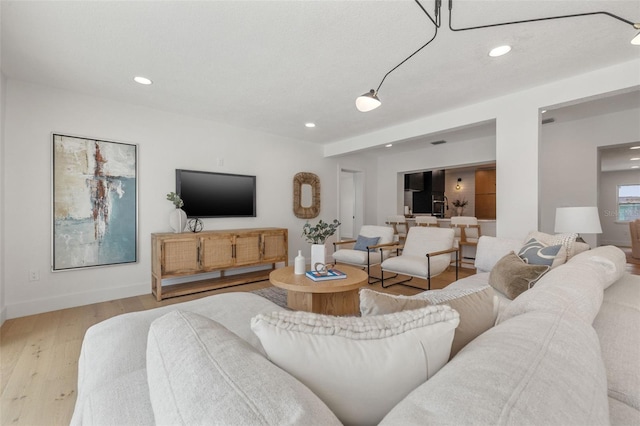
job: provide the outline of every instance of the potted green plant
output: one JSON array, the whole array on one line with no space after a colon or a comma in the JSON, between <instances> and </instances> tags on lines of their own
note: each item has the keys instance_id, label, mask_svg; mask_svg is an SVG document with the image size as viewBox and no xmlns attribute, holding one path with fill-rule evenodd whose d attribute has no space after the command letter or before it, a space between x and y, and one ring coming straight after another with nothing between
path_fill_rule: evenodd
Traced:
<instances>
[{"instance_id":1,"label":"potted green plant","mask_svg":"<svg viewBox=\"0 0 640 426\"><path fill-rule=\"evenodd\" d=\"M175 210L170 213L169 219L169 223L171 227L175 233L179 233L183 231L187 223L187 217L185 212L181 208L184 204L183 200L175 192L171 192L167 194L167 200L171 201L175 205Z\"/></svg>"},{"instance_id":2,"label":"potted green plant","mask_svg":"<svg viewBox=\"0 0 640 426\"><path fill-rule=\"evenodd\" d=\"M312 244L311 249L311 267L314 268L317 263L325 264L325 251L326 253L325 243L328 238L334 235L341 223L336 218L330 223L320 220L314 227L307 221L303 227L302 235L306 241Z\"/></svg>"},{"instance_id":3,"label":"potted green plant","mask_svg":"<svg viewBox=\"0 0 640 426\"><path fill-rule=\"evenodd\" d=\"M455 208L456 208L456 212L457 216L461 216L463 212L464 208L468 203L468 201L464 199L457 199L452 202L452 203Z\"/></svg>"}]
</instances>

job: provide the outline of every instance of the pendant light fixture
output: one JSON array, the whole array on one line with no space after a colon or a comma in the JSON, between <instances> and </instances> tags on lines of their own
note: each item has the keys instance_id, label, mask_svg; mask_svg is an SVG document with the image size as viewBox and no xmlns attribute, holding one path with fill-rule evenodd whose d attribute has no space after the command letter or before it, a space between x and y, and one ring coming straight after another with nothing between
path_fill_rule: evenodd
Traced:
<instances>
[{"instance_id":1,"label":"pendant light fixture","mask_svg":"<svg viewBox=\"0 0 640 426\"><path fill-rule=\"evenodd\" d=\"M427 16L435 27L434 36L410 55L386 73L376 89L372 89L368 92L360 96L356 100L356 106L359 111L366 112L373 110L379 107L382 103L378 96L379 91L387 76L410 59L428 45L436 38L438 29L441 22L441 8L442 0L435 0L435 9L433 18L422 5L419 0L413 0ZM614 14L604 11L590 12L524 20L513 21L500 23L460 28L453 28L452 21L453 0L448 0L449 20L449 29L454 32L481 29L509 25L551 20L596 15L605 15L632 26L635 30L640 30L640 23L635 23ZM640 32L631 40L631 44L640 46Z\"/></svg>"}]
</instances>

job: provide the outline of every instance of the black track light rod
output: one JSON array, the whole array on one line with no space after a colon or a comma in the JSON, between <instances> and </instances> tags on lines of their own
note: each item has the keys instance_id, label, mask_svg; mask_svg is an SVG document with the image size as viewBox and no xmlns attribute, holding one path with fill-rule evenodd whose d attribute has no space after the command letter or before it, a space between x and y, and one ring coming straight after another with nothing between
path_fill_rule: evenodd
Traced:
<instances>
[{"instance_id":1,"label":"black track light rod","mask_svg":"<svg viewBox=\"0 0 640 426\"><path fill-rule=\"evenodd\" d=\"M449 28L453 31L462 31L480 29L501 26L534 22L559 19L597 15L605 15L613 18L632 26L636 29L640 29L637 25L633 22L611 13L602 11L574 14L564 15L549 17L515 21L500 23L461 28L452 28L452 18L453 0L449 0Z\"/></svg>"},{"instance_id":2,"label":"black track light rod","mask_svg":"<svg viewBox=\"0 0 640 426\"><path fill-rule=\"evenodd\" d=\"M435 9L434 16L435 14L435 19L430 15L418 0L414 0L415 2L420 8L428 17L435 26L435 31L433 37L402 61L386 73L375 91L377 93L387 77L390 74L410 59L428 45L436 38L438 29L441 24L441 0L436 0Z\"/></svg>"},{"instance_id":3,"label":"black track light rod","mask_svg":"<svg viewBox=\"0 0 640 426\"><path fill-rule=\"evenodd\" d=\"M487 28L509 25L560 19L597 15L605 15L629 25L640 31L640 23L635 23L614 14L603 11L582 13L540 18L499 23L462 28L453 28L452 21L453 0L448 0L449 18L449 29L452 31L463 31ZM375 91L372 89L369 94L362 95L377 99L377 94L387 77L394 71L414 56L428 45L435 40L441 25L441 10L442 0L435 0L434 15L433 17L423 6L419 0L413 0L427 16L435 27L434 35L428 41L415 51L386 73Z\"/></svg>"}]
</instances>

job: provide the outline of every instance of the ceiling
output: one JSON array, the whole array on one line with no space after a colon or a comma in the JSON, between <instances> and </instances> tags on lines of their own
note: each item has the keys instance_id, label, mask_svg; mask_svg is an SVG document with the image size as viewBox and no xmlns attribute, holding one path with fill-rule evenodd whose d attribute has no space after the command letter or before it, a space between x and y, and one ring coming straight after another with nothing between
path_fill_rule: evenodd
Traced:
<instances>
[{"instance_id":1,"label":"ceiling","mask_svg":"<svg viewBox=\"0 0 640 426\"><path fill-rule=\"evenodd\" d=\"M334 142L425 116L599 68L640 58L640 47L628 43L637 32L623 22L601 15L458 32L449 31L447 1L443 2L442 26L435 41L387 77L379 93L384 105L374 111L364 114L355 109L355 97L378 86L384 74L433 36L434 27L415 2L409 0L351 1L20 1L1 0L1 71L10 79L18 79L86 94L193 116L314 143ZM632 21L640 21L640 0L559 1L555 0L454 0L454 27L461 27L566 14L605 10ZM512 52L500 58L490 58L487 51L500 44L512 44ZM155 84L143 87L132 81L135 75L148 76ZM425 9L433 13L434 1L422 0ZM305 128L305 122L316 122L316 128Z\"/></svg>"}]
</instances>

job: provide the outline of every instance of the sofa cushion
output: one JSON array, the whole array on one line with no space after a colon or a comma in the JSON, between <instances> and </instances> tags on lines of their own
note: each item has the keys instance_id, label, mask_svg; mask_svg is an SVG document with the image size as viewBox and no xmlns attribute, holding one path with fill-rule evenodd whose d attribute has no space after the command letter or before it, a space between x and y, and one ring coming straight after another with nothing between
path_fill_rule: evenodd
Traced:
<instances>
[{"instance_id":1,"label":"sofa cushion","mask_svg":"<svg viewBox=\"0 0 640 426\"><path fill-rule=\"evenodd\" d=\"M199 313L217 321L259 350L263 352L259 339L251 330L249 325L250 319L258 313L284 309L266 299L255 294L244 292L229 292L144 311L124 314L103 321L90 327L85 334L78 363L78 393L73 416L74 424L82 424L83 403L95 392L122 376L140 370L145 374L147 337L150 325L156 319L173 310L178 309ZM134 392L120 395L131 400L131 404L146 404L148 413L152 411L147 393ZM111 416L101 422L94 416L95 423L110 423Z\"/></svg>"},{"instance_id":2,"label":"sofa cushion","mask_svg":"<svg viewBox=\"0 0 640 426\"><path fill-rule=\"evenodd\" d=\"M154 321L149 331L147 350L147 372L150 396L156 423L161 424L269 424L273 425L288 424L339 424L338 420L313 393L294 378L271 363L246 342L217 322L194 313L174 311Z\"/></svg>"},{"instance_id":3,"label":"sofa cushion","mask_svg":"<svg viewBox=\"0 0 640 426\"><path fill-rule=\"evenodd\" d=\"M75 412L70 424L74 426L87 425L123 425L150 426L155 425L153 411L149 399L146 369L140 369L119 376L95 388L83 401L81 408L82 412ZM133 399L131 395L137 395Z\"/></svg>"},{"instance_id":4,"label":"sofa cushion","mask_svg":"<svg viewBox=\"0 0 640 426\"><path fill-rule=\"evenodd\" d=\"M362 316L387 314L432 305L446 304L458 312L460 316L460 323L455 331L451 350L450 359L454 356L465 346L479 335L493 326L497 317L497 303L494 290L490 286L486 285L477 289L447 289L426 291L413 296L394 295L378 292L364 288L360 289L360 310Z\"/></svg>"},{"instance_id":5,"label":"sofa cushion","mask_svg":"<svg viewBox=\"0 0 640 426\"><path fill-rule=\"evenodd\" d=\"M549 266L552 268L565 263L567 254L566 253L566 248L561 244L550 246L532 238L518 251L517 255L527 263L534 265L544 265Z\"/></svg>"},{"instance_id":6,"label":"sofa cushion","mask_svg":"<svg viewBox=\"0 0 640 426\"><path fill-rule=\"evenodd\" d=\"M514 252L511 252L498 261L490 273L489 278L489 284L498 291L504 294L508 298L513 300L528 289L551 268L546 265L530 265L526 263Z\"/></svg>"},{"instance_id":7,"label":"sofa cushion","mask_svg":"<svg viewBox=\"0 0 640 426\"><path fill-rule=\"evenodd\" d=\"M624 252L617 247L608 245L610 246L602 246L577 254L571 259L571 263L575 264L579 262L594 262L600 264L604 269L605 274L603 283L603 289L605 289L625 275L626 269L626 256Z\"/></svg>"},{"instance_id":8,"label":"sofa cushion","mask_svg":"<svg viewBox=\"0 0 640 426\"><path fill-rule=\"evenodd\" d=\"M487 272L491 271L497 262L511 251L518 252L522 246L522 241L513 239L507 239L488 236L480 236L476 250L476 259L474 264L478 272Z\"/></svg>"},{"instance_id":9,"label":"sofa cushion","mask_svg":"<svg viewBox=\"0 0 640 426\"><path fill-rule=\"evenodd\" d=\"M382 260L382 254L378 251L369 251L371 252L349 249L341 249L333 253L333 257L334 261L343 263L359 265L367 265L368 260L370 265L380 264Z\"/></svg>"},{"instance_id":10,"label":"sofa cushion","mask_svg":"<svg viewBox=\"0 0 640 426\"><path fill-rule=\"evenodd\" d=\"M556 425L605 425L609 423L608 400L606 390L606 378L597 335L591 326L574 318L571 314L559 315L548 312L530 312L504 322L485 332L468 345L432 378L412 392L385 417L381 425Z\"/></svg>"},{"instance_id":11,"label":"sofa cushion","mask_svg":"<svg viewBox=\"0 0 640 426\"><path fill-rule=\"evenodd\" d=\"M604 293L604 300L593 325L600 339L603 357L607 372L609 397L617 400L632 407L636 410L640 410L640 331L640 280L640 276L627 274L611 286Z\"/></svg>"},{"instance_id":12,"label":"sofa cushion","mask_svg":"<svg viewBox=\"0 0 640 426\"><path fill-rule=\"evenodd\" d=\"M499 316L498 322L528 312L538 310L559 313L566 311L570 311L588 324L592 323L600 308L603 298L603 284L606 274L606 267L599 263L586 261L582 262L568 262L560 267L552 269L536 282L535 286L530 290L525 292L512 301Z\"/></svg>"},{"instance_id":13,"label":"sofa cushion","mask_svg":"<svg viewBox=\"0 0 640 426\"><path fill-rule=\"evenodd\" d=\"M343 423L354 425L369 425L378 423L388 411L410 392L437 372L448 360L455 327L459 324L459 314L447 306L429 306L424 308L386 315L363 317L336 317L304 312L277 312L259 315L252 319L251 326L260 339L270 360L300 380L325 402Z\"/></svg>"}]
</instances>

